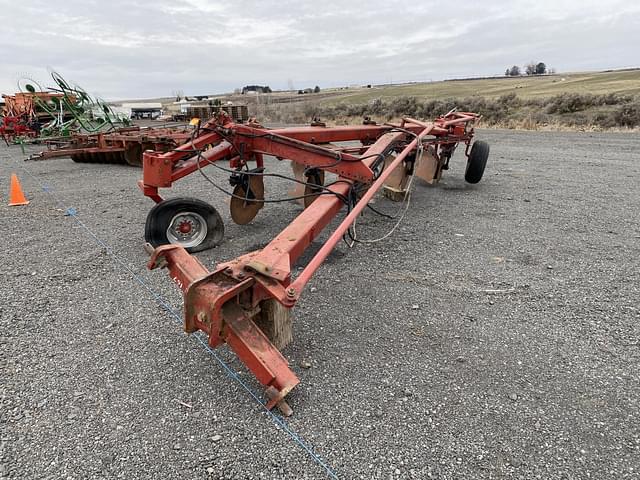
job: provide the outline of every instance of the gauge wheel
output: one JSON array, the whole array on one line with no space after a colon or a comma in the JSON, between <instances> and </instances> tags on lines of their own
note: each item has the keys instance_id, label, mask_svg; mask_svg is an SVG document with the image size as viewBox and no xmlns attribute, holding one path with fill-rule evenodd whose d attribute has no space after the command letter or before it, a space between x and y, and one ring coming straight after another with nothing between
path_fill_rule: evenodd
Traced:
<instances>
[{"instance_id":1,"label":"gauge wheel","mask_svg":"<svg viewBox=\"0 0 640 480\"><path fill-rule=\"evenodd\" d=\"M152 208L147 217L145 228L145 240L155 247L167 244L173 244L181 246L191 253L213 248L222 242L224 235L224 226L221 216L214 207L200 200L192 198L175 198L160 202Z\"/></svg>"},{"instance_id":2,"label":"gauge wheel","mask_svg":"<svg viewBox=\"0 0 640 480\"><path fill-rule=\"evenodd\" d=\"M475 141L472 146L468 159L465 174L465 180L467 183L474 184L478 183L482 178L486 165L490 148L488 143L483 141Z\"/></svg>"}]
</instances>

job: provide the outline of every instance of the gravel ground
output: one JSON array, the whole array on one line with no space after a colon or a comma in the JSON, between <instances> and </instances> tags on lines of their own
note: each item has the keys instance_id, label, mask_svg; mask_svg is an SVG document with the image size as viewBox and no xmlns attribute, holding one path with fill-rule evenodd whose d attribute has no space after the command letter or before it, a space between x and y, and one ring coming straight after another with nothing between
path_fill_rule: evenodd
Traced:
<instances>
[{"instance_id":1,"label":"gravel ground","mask_svg":"<svg viewBox=\"0 0 640 480\"><path fill-rule=\"evenodd\" d=\"M485 179L475 187L464 183L461 151L438 188L416 185L408 218L391 239L374 245L340 246L318 272L295 310L295 339L284 352L302 381L289 398L295 413L288 427L313 448L339 478L528 478L599 479L640 478L640 187L640 140L637 135L480 131L478 137L489 141L493 147ZM146 272L142 246L144 221L151 204L135 187L142 171L125 166L76 164L67 159L23 164L19 147L0 148L1 216L5 240L0 265L1 363L1 476L18 479L153 478L327 478L328 472L285 432L194 338L184 335L179 324L133 276L131 271L180 312L181 296L164 271ZM251 225L240 227L227 220L225 244L197 255L207 266L262 246L300 210L295 204L267 205ZM225 201L197 175L191 175L169 192L172 196L191 195L212 202L228 220ZM31 204L25 207L5 207L10 172L17 172ZM390 227L387 220L367 214L359 225L360 238L380 236ZM225 347L218 354L254 392L260 387ZM285 187L268 181L268 194L279 196ZM376 205L391 212L396 206L380 198ZM78 217L64 216L66 207L76 208ZM86 228L111 247L99 245ZM273 168L286 173L285 163Z\"/></svg>"}]
</instances>

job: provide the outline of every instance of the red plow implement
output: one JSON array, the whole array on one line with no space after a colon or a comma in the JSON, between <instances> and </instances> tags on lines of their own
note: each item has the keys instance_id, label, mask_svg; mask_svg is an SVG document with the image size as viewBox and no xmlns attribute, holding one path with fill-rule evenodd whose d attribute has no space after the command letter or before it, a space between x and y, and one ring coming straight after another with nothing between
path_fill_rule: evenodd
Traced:
<instances>
[{"instance_id":1,"label":"red plow implement","mask_svg":"<svg viewBox=\"0 0 640 480\"><path fill-rule=\"evenodd\" d=\"M333 127L317 126L267 129L254 122L235 124L223 113L200 127L191 141L165 153L146 151L143 156L143 179L138 183L143 192L157 203L148 215L145 235L151 257L148 268L165 267L184 295L184 330L190 333L200 330L206 333L211 348L226 342L266 389L267 409L277 405L287 415L292 413L284 398L300 381L279 351L293 339L289 311L296 303L308 282L342 238L354 238L353 224L378 191L393 200L408 200L414 176L430 183L438 181L459 144L464 144L467 161L465 180L470 183L481 181L490 148L482 141L472 142L474 135L473 125L480 115L463 112L451 112L429 123L407 118L398 124L377 125L371 122L362 125ZM222 160L229 160L228 167L219 167L229 173L231 218L238 224L249 223L269 200L265 198L264 177L270 175L263 159L266 155L292 162L298 188L294 194L306 208L264 248L219 264L210 272L191 253L215 246L223 240L222 217L213 207L197 199L185 198L163 200L158 191L186 176ZM343 209L346 215L303 269L295 276L292 267L314 240ZM331 173L335 180L324 182Z\"/></svg>"}]
</instances>

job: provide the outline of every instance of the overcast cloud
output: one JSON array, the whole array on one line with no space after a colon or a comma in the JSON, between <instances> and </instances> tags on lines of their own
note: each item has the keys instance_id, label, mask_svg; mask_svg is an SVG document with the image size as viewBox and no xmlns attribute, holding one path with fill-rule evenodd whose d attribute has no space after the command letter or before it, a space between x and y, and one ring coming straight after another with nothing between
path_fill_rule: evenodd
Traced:
<instances>
[{"instance_id":1,"label":"overcast cloud","mask_svg":"<svg viewBox=\"0 0 640 480\"><path fill-rule=\"evenodd\" d=\"M169 96L177 89L191 95L228 92L247 84L267 84L276 89L286 88L291 81L296 88L357 84L433 80L455 77L501 74L511 64L523 65L531 60L542 61L560 71L572 71L640 66L640 4L629 0L517 1L355 1L209 1L205 0L107 1L68 0L64 1L0 0L0 93L14 93L19 77L29 76L46 86L51 84L47 71L52 68L89 91L109 99Z\"/></svg>"}]
</instances>

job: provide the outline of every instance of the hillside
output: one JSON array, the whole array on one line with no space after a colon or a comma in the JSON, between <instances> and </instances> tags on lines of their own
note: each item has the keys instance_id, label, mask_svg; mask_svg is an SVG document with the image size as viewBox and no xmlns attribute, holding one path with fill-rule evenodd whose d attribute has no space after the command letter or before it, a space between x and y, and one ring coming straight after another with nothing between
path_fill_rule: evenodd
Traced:
<instances>
[{"instance_id":1,"label":"hillside","mask_svg":"<svg viewBox=\"0 0 640 480\"><path fill-rule=\"evenodd\" d=\"M427 119L440 115L454 107L483 114L483 125L517 128L585 129L635 128L640 126L640 69L616 71L576 73L527 77L512 77L442 81L438 82L328 89L319 94L297 95L286 92L279 92L250 99L233 97L235 101L248 100L252 113L262 120L289 123L306 122L315 115L334 123L341 123L368 116L378 121L386 121L406 115Z\"/></svg>"},{"instance_id":2,"label":"hillside","mask_svg":"<svg viewBox=\"0 0 640 480\"><path fill-rule=\"evenodd\" d=\"M494 98L515 92L521 98L535 98L548 97L562 93L605 94L614 93L640 95L640 69L622 71L574 73L526 77L502 77L482 79L440 81L438 82L377 86L370 89L366 88L335 91L335 96L323 99L323 103L334 104L339 102L364 103L376 98L387 99L405 96L414 96L426 99L479 96Z\"/></svg>"}]
</instances>

